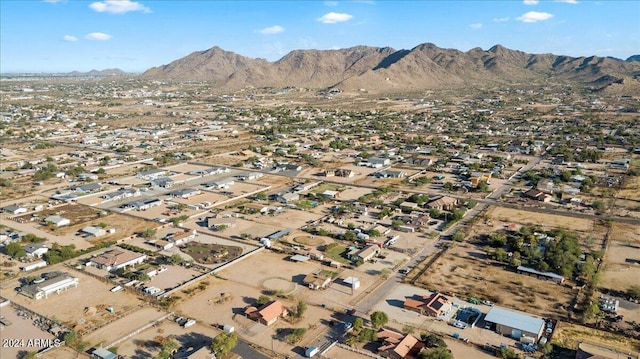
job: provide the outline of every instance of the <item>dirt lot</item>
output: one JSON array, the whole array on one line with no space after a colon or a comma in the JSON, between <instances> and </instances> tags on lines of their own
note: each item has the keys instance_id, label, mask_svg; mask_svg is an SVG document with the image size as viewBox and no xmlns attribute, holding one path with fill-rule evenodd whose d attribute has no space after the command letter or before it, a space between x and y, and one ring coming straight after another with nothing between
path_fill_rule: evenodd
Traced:
<instances>
[{"instance_id":1,"label":"dirt lot","mask_svg":"<svg viewBox=\"0 0 640 359\"><path fill-rule=\"evenodd\" d=\"M157 319L167 314L154 308L146 307L148 308L142 308L99 329L82 338L83 341L89 343L91 347L98 347L101 345L107 345L152 321Z\"/></svg>"},{"instance_id":2,"label":"dirt lot","mask_svg":"<svg viewBox=\"0 0 640 359\"><path fill-rule=\"evenodd\" d=\"M583 341L590 343L602 345L626 351L631 351L636 357L640 356L640 342L620 335L616 335L611 333L590 328L562 322L559 321L553 335L552 343L567 348L576 349L579 343Z\"/></svg>"},{"instance_id":3,"label":"dirt lot","mask_svg":"<svg viewBox=\"0 0 640 359\"><path fill-rule=\"evenodd\" d=\"M501 207L493 207L486 212L486 217L494 220L498 220L509 223L513 222L523 224L539 225L546 228L547 227L554 228L563 227L575 231L587 232L593 230L594 225L593 220L584 219L532 212Z\"/></svg>"},{"instance_id":4,"label":"dirt lot","mask_svg":"<svg viewBox=\"0 0 640 359\"><path fill-rule=\"evenodd\" d=\"M32 320L19 316L15 308L11 306L2 307L1 315L12 324L3 328L1 333L2 341L2 345L0 348L0 357L5 358L19 358L22 352L37 351L43 349L51 345L55 347L57 343L46 341L49 340L53 341L54 336L48 332L40 330L37 326L34 325ZM34 339L42 339L43 341L38 342ZM5 340L10 340L6 344Z\"/></svg>"},{"instance_id":5,"label":"dirt lot","mask_svg":"<svg viewBox=\"0 0 640 359\"><path fill-rule=\"evenodd\" d=\"M157 355L160 351L160 347L155 340L157 337L173 337L182 347L194 347L194 349L200 346L206 346L210 345L212 338L219 334L219 331L205 324L198 323L192 327L186 329L167 319L139 333L132 338L118 344L118 353L124 357L133 358L149 358Z\"/></svg>"},{"instance_id":6,"label":"dirt lot","mask_svg":"<svg viewBox=\"0 0 640 359\"><path fill-rule=\"evenodd\" d=\"M217 244L207 244L196 242L189 242L180 250L190 256L199 264L212 264L223 263L239 256L242 252L242 248L237 246L225 246Z\"/></svg>"},{"instance_id":7,"label":"dirt lot","mask_svg":"<svg viewBox=\"0 0 640 359\"><path fill-rule=\"evenodd\" d=\"M640 177L632 177L630 176L626 178L622 189L618 191L617 196L619 198L623 198L632 199L637 201L640 196Z\"/></svg>"},{"instance_id":8,"label":"dirt lot","mask_svg":"<svg viewBox=\"0 0 640 359\"><path fill-rule=\"evenodd\" d=\"M426 273L416 281L416 285L430 289L453 292L464 297L473 297L490 300L502 306L510 308L516 308L525 312L542 316L566 316L566 311L558 308L561 303L566 309L573 297L571 289L561 285L505 270L502 265L497 265L488 259L483 251L470 244L465 243L451 249L434 263ZM406 278L412 278L422 266L417 266Z\"/></svg>"},{"instance_id":9,"label":"dirt lot","mask_svg":"<svg viewBox=\"0 0 640 359\"><path fill-rule=\"evenodd\" d=\"M634 225L621 223L614 223L610 233L610 240L604 261L604 269L600 286L606 288L616 290L625 291L633 284L637 284L637 279L640 275L640 227Z\"/></svg>"},{"instance_id":10,"label":"dirt lot","mask_svg":"<svg viewBox=\"0 0 640 359\"><path fill-rule=\"evenodd\" d=\"M127 312L141 304L141 300L125 291L115 293L109 292L113 285L105 283L74 270L64 270L79 279L78 288L71 288L58 295L52 295L47 298L39 300L33 300L12 290L3 291L3 295L10 300L27 307L34 311L50 318L56 318L66 325L77 330L82 330L93 327L123 313ZM110 306L116 311L112 314L107 311Z\"/></svg>"}]
</instances>

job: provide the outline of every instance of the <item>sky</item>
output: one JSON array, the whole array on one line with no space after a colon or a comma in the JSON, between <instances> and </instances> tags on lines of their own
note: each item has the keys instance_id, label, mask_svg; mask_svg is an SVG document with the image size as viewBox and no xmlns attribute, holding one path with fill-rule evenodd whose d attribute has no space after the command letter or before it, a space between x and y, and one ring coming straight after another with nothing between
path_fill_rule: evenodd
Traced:
<instances>
[{"instance_id":1,"label":"sky","mask_svg":"<svg viewBox=\"0 0 640 359\"><path fill-rule=\"evenodd\" d=\"M640 1L581 0L421 1L417 0L285 1L188 1L108 0L92 1L70 0L0 0L0 72L62 72L117 68L130 72L142 72L151 67L170 63L193 52L206 50L214 46L246 56L274 61L294 49L336 49L361 45L410 49L422 43L432 43L440 47L467 51L475 47L487 49L497 44L530 53L550 53L573 56L611 56L623 59L640 52Z\"/></svg>"}]
</instances>

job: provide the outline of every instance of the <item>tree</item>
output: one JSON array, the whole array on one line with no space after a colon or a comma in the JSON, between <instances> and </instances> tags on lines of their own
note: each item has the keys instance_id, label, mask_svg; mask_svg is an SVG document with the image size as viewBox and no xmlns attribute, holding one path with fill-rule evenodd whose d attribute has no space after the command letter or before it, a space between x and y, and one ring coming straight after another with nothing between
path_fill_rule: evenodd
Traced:
<instances>
[{"instance_id":1,"label":"tree","mask_svg":"<svg viewBox=\"0 0 640 359\"><path fill-rule=\"evenodd\" d=\"M363 328L358 335L358 341L366 343L376 341L377 339L377 334L375 330L370 328Z\"/></svg>"},{"instance_id":2,"label":"tree","mask_svg":"<svg viewBox=\"0 0 640 359\"><path fill-rule=\"evenodd\" d=\"M156 229L150 228L145 230L139 235L143 238L151 238L155 236L157 231L155 230Z\"/></svg>"},{"instance_id":3,"label":"tree","mask_svg":"<svg viewBox=\"0 0 640 359\"><path fill-rule=\"evenodd\" d=\"M175 265L179 265L184 262L184 260L179 254L175 253L176 254L173 254L169 257L167 259L169 263Z\"/></svg>"},{"instance_id":4,"label":"tree","mask_svg":"<svg viewBox=\"0 0 640 359\"><path fill-rule=\"evenodd\" d=\"M600 201L594 201L592 205L592 206L598 213L602 212L605 208L605 206L604 202Z\"/></svg>"},{"instance_id":5,"label":"tree","mask_svg":"<svg viewBox=\"0 0 640 359\"><path fill-rule=\"evenodd\" d=\"M261 305L263 305L272 301L271 297L270 297L266 295L259 295L261 296L257 299L257 303L256 304L260 306Z\"/></svg>"},{"instance_id":6,"label":"tree","mask_svg":"<svg viewBox=\"0 0 640 359\"><path fill-rule=\"evenodd\" d=\"M13 242L5 246L5 250L7 255L11 256L13 258L21 258L25 256L26 252L19 243L15 242Z\"/></svg>"},{"instance_id":7,"label":"tree","mask_svg":"<svg viewBox=\"0 0 640 359\"><path fill-rule=\"evenodd\" d=\"M211 349L217 357L222 357L230 352L236 347L237 343L237 336L235 332L228 333L224 332L214 338L212 342Z\"/></svg>"},{"instance_id":8,"label":"tree","mask_svg":"<svg viewBox=\"0 0 640 359\"><path fill-rule=\"evenodd\" d=\"M421 351L418 356L418 359L453 359L453 357L451 353L447 348L443 346L444 347L437 347L432 349L424 350Z\"/></svg>"},{"instance_id":9,"label":"tree","mask_svg":"<svg viewBox=\"0 0 640 359\"><path fill-rule=\"evenodd\" d=\"M380 275L384 278L388 278L391 273L391 270L387 268L385 268L380 271Z\"/></svg>"},{"instance_id":10,"label":"tree","mask_svg":"<svg viewBox=\"0 0 640 359\"><path fill-rule=\"evenodd\" d=\"M437 335L436 334L423 332L422 334L421 332L421 339L424 343L426 347L430 348L441 347L446 347L446 344L442 338Z\"/></svg>"},{"instance_id":11,"label":"tree","mask_svg":"<svg viewBox=\"0 0 640 359\"><path fill-rule=\"evenodd\" d=\"M513 350L512 349L505 346L503 346L497 351L496 355L500 358L505 359L518 359L519 355Z\"/></svg>"},{"instance_id":12,"label":"tree","mask_svg":"<svg viewBox=\"0 0 640 359\"><path fill-rule=\"evenodd\" d=\"M458 242L462 242L464 240L465 236L466 235L462 232L458 231L452 236L452 240Z\"/></svg>"},{"instance_id":13,"label":"tree","mask_svg":"<svg viewBox=\"0 0 640 359\"><path fill-rule=\"evenodd\" d=\"M307 329L305 328L294 328L291 332L291 333L286 336L285 339L286 342L293 345L294 344L300 341L302 338L306 333Z\"/></svg>"},{"instance_id":14,"label":"tree","mask_svg":"<svg viewBox=\"0 0 640 359\"><path fill-rule=\"evenodd\" d=\"M482 181L483 182L478 183L477 190L480 192L488 192L489 188L488 184L486 182Z\"/></svg>"},{"instance_id":15,"label":"tree","mask_svg":"<svg viewBox=\"0 0 640 359\"><path fill-rule=\"evenodd\" d=\"M77 341L78 341L79 337L77 332L72 330L72 331L67 332L63 337L64 343L70 346L74 345Z\"/></svg>"},{"instance_id":16,"label":"tree","mask_svg":"<svg viewBox=\"0 0 640 359\"><path fill-rule=\"evenodd\" d=\"M303 301L299 301L296 306L295 312L297 318L302 318L304 315L307 309L307 304Z\"/></svg>"},{"instance_id":17,"label":"tree","mask_svg":"<svg viewBox=\"0 0 640 359\"><path fill-rule=\"evenodd\" d=\"M379 311L374 311L370 316L372 326L377 329L382 327L387 324L389 319L387 314L385 312Z\"/></svg>"},{"instance_id":18,"label":"tree","mask_svg":"<svg viewBox=\"0 0 640 359\"><path fill-rule=\"evenodd\" d=\"M581 319L583 324L585 324L591 321L597 317L600 313L600 309L598 303L594 302L593 302L586 307L584 311Z\"/></svg>"},{"instance_id":19,"label":"tree","mask_svg":"<svg viewBox=\"0 0 640 359\"><path fill-rule=\"evenodd\" d=\"M630 297L636 299L640 299L640 285L632 285L632 286L628 288L627 293Z\"/></svg>"},{"instance_id":20,"label":"tree","mask_svg":"<svg viewBox=\"0 0 640 359\"><path fill-rule=\"evenodd\" d=\"M173 340L169 340L162 348L160 352L155 356L154 355L154 359L167 359L171 358L172 354L180 347L180 345L177 341Z\"/></svg>"},{"instance_id":21,"label":"tree","mask_svg":"<svg viewBox=\"0 0 640 359\"><path fill-rule=\"evenodd\" d=\"M363 328L364 322L364 321L362 318L358 317L353 322L353 327L354 331L358 332L359 331Z\"/></svg>"}]
</instances>

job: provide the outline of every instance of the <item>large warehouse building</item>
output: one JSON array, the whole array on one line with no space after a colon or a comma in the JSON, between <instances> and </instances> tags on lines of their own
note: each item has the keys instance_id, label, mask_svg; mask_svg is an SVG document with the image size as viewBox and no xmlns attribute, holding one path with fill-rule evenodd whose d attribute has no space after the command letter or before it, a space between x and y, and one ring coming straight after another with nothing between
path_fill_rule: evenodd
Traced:
<instances>
[{"instance_id":1,"label":"large warehouse building","mask_svg":"<svg viewBox=\"0 0 640 359\"><path fill-rule=\"evenodd\" d=\"M485 318L485 321L491 323L495 324L497 333L511 336L513 339L520 340L524 337L534 338L535 341L539 340L543 333L545 325L544 320L523 313L517 312L494 306L490 309Z\"/></svg>"},{"instance_id":2,"label":"large warehouse building","mask_svg":"<svg viewBox=\"0 0 640 359\"><path fill-rule=\"evenodd\" d=\"M58 272L54 272L49 274L45 280L41 282L28 285L22 288L21 293L26 296L37 300L45 298L52 294L58 294L70 288L78 286L79 279L68 274L69 273Z\"/></svg>"}]
</instances>

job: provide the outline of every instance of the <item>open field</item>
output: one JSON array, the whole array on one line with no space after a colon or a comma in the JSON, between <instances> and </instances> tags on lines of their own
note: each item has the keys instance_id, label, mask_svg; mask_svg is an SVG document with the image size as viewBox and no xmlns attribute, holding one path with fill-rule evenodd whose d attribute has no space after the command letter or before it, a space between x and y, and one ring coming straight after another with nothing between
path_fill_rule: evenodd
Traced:
<instances>
[{"instance_id":1,"label":"open field","mask_svg":"<svg viewBox=\"0 0 640 359\"><path fill-rule=\"evenodd\" d=\"M566 316L566 309L574 296L571 289L565 286L523 275L505 269L503 265L495 263L487 258L483 251L469 244L462 244L449 250L432 265L415 283L418 286L441 291L450 291L465 298L472 297L490 300L504 307L515 308L526 312L543 316L561 317ZM418 266L406 276L410 278L417 273Z\"/></svg>"},{"instance_id":2,"label":"open field","mask_svg":"<svg viewBox=\"0 0 640 359\"><path fill-rule=\"evenodd\" d=\"M633 284L637 284L640 273L640 227L635 225L619 223L613 223L609 236L610 240L604 260L604 269L600 286L611 289L625 291Z\"/></svg>"},{"instance_id":3,"label":"open field","mask_svg":"<svg viewBox=\"0 0 640 359\"><path fill-rule=\"evenodd\" d=\"M501 207L493 207L486 212L486 217L494 220L498 220L510 223L513 222L523 224L538 225L544 228L555 228L562 227L570 230L587 232L593 230L593 220L584 219L532 212Z\"/></svg>"},{"instance_id":4,"label":"open field","mask_svg":"<svg viewBox=\"0 0 640 359\"><path fill-rule=\"evenodd\" d=\"M579 343L583 341L588 343L597 344L614 348L623 351L629 351L637 357L640 356L640 342L620 335L613 334L608 332L559 321L553 335L552 343L567 348L576 349Z\"/></svg>"},{"instance_id":5,"label":"open field","mask_svg":"<svg viewBox=\"0 0 640 359\"><path fill-rule=\"evenodd\" d=\"M142 308L99 329L83 337L82 340L88 343L93 347L98 347L107 345L154 320L159 318L167 313L158 310L154 308L146 307L147 308Z\"/></svg>"},{"instance_id":6,"label":"open field","mask_svg":"<svg viewBox=\"0 0 640 359\"><path fill-rule=\"evenodd\" d=\"M109 292L113 285L103 282L77 271L67 271L73 276L79 278L78 288L71 288L58 295L54 294L40 300L33 300L12 290L3 291L3 295L12 301L25 306L45 316L58 319L64 324L79 331L94 327L109 320L116 316L129 311L142 304L139 298L125 291L115 293ZM114 313L109 313L108 308L114 308Z\"/></svg>"},{"instance_id":7,"label":"open field","mask_svg":"<svg viewBox=\"0 0 640 359\"><path fill-rule=\"evenodd\" d=\"M632 199L637 201L640 197L640 177L636 176L628 176L625 180L622 188L617 193L616 197L621 198Z\"/></svg>"},{"instance_id":8,"label":"open field","mask_svg":"<svg viewBox=\"0 0 640 359\"><path fill-rule=\"evenodd\" d=\"M263 251L235 264L229 268L218 273L219 276L251 286L262 289L262 284L265 279L274 277L278 277L293 282L302 283L302 279L306 275L321 267L320 263L309 261L310 262L299 263L288 260L288 255L277 254L270 251ZM251 273L250 277L246 273Z\"/></svg>"}]
</instances>

